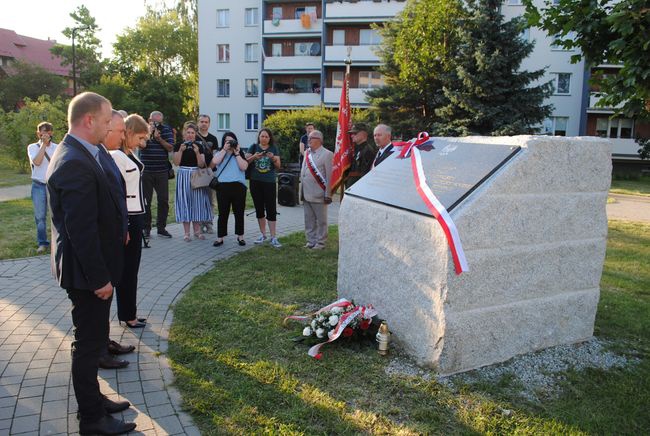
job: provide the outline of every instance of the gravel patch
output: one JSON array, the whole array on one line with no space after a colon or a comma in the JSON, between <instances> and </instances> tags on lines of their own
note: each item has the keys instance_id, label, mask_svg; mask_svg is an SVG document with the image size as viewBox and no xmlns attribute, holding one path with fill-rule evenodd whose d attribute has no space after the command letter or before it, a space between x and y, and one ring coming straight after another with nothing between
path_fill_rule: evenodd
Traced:
<instances>
[{"instance_id":1,"label":"gravel patch","mask_svg":"<svg viewBox=\"0 0 650 436\"><path fill-rule=\"evenodd\" d=\"M517 356L506 362L450 376L438 376L431 370L419 367L400 353L396 353L384 371L389 375L398 375L418 377L428 380L435 378L438 382L455 391L457 386L462 384L489 383L495 385L505 377L510 377L514 383L510 383L521 397L533 401L556 396L560 393L560 382L564 380L566 371L573 370L579 371L589 368L604 369L621 368L637 363L640 359L617 354L609 350L612 343L595 338L581 343L556 346L534 353Z\"/></svg>"}]
</instances>

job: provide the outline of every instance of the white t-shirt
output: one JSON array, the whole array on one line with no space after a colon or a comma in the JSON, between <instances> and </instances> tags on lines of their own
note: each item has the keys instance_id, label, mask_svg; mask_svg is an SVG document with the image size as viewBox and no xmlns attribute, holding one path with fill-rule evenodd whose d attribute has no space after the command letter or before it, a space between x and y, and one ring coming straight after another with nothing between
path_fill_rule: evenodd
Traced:
<instances>
[{"instance_id":1,"label":"white t-shirt","mask_svg":"<svg viewBox=\"0 0 650 436\"><path fill-rule=\"evenodd\" d=\"M46 183L46 175L49 163L49 160L44 156L42 160L40 165L35 165L33 161L39 151L40 147L40 143L34 143L29 145L27 149L31 167L32 169L32 179L42 183ZM51 142L46 148L46 152L51 159L58 144Z\"/></svg>"}]
</instances>

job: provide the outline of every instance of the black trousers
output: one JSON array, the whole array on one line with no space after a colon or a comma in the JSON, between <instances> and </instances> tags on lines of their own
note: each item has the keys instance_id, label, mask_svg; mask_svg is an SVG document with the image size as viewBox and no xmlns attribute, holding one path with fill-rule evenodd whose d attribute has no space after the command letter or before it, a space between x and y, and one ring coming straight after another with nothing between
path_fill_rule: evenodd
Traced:
<instances>
[{"instance_id":1,"label":"black trousers","mask_svg":"<svg viewBox=\"0 0 650 436\"><path fill-rule=\"evenodd\" d=\"M277 191L275 182L263 182L255 180L250 180L250 189L256 212L257 219L266 217L267 221L276 221L277 207L276 203L277 199Z\"/></svg>"},{"instance_id":2,"label":"black trousers","mask_svg":"<svg viewBox=\"0 0 650 436\"><path fill-rule=\"evenodd\" d=\"M144 215L129 215L128 228L130 239L124 250L124 266L122 276L118 286L114 289L117 301L118 317L119 321L128 321L136 319L136 302L139 268L141 259L142 243L142 232L144 220Z\"/></svg>"},{"instance_id":3,"label":"black trousers","mask_svg":"<svg viewBox=\"0 0 650 436\"><path fill-rule=\"evenodd\" d=\"M101 354L106 350L109 332L109 315L112 298L105 300L100 299L91 290L80 290L68 289L67 294L72 303L72 317L74 328L74 340L72 344L72 378L75 394L78 404L81 420L91 422L101 418L105 413L102 403L103 395L101 394L97 378L98 372L98 361Z\"/></svg>"},{"instance_id":4,"label":"black trousers","mask_svg":"<svg viewBox=\"0 0 650 436\"><path fill-rule=\"evenodd\" d=\"M231 206L235 219L235 235L244 235L244 218L246 194L246 187L242 184L238 182L228 182L224 183L220 183L217 193L218 213L218 239L227 235L228 222Z\"/></svg>"},{"instance_id":5,"label":"black trousers","mask_svg":"<svg viewBox=\"0 0 650 436\"><path fill-rule=\"evenodd\" d=\"M145 208L144 229L150 232L152 223L151 208L151 203L153 195L154 189L157 197L157 229L161 230L166 228L167 218L169 210L169 198L168 175L167 171L163 172L157 172L153 173L144 171L142 176L143 192L146 202Z\"/></svg>"}]
</instances>

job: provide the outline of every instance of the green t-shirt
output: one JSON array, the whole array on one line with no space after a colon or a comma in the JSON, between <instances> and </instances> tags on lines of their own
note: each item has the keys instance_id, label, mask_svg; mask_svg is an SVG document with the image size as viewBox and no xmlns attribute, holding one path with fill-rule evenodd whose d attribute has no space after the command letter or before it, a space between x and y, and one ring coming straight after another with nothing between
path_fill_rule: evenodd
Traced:
<instances>
[{"instance_id":1,"label":"green t-shirt","mask_svg":"<svg viewBox=\"0 0 650 436\"><path fill-rule=\"evenodd\" d=\"M259 159L251 162L252 168L250 175L251 180L274 183L276 182L276 171L272 159L267 157L263 157ZM253 154L262 151L262 148L257 144L252 144L246 153ZM279 155L278 148L272 145L265 150L272 153L275 157Z\"/></svg>"}]
</instances>

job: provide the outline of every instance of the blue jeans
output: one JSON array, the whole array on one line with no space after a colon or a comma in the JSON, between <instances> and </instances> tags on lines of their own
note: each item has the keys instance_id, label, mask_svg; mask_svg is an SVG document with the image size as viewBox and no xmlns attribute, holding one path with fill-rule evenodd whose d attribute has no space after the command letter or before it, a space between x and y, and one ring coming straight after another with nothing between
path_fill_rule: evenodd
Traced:
<instances>
[{"instance_id":1,"label":"blue jeans","mask_svg":"<svg viewBox=\"0 0 650 436\"><path fill-rule=\"evenodd\" d=\"M37 240L38 246L49 246L50 244L47 237L46 225L47 211L48 204L47 203L47 189L45 184L32 180L31 196L34 209L34 215L37 231Z\"/></svg>"}]
</instances>

